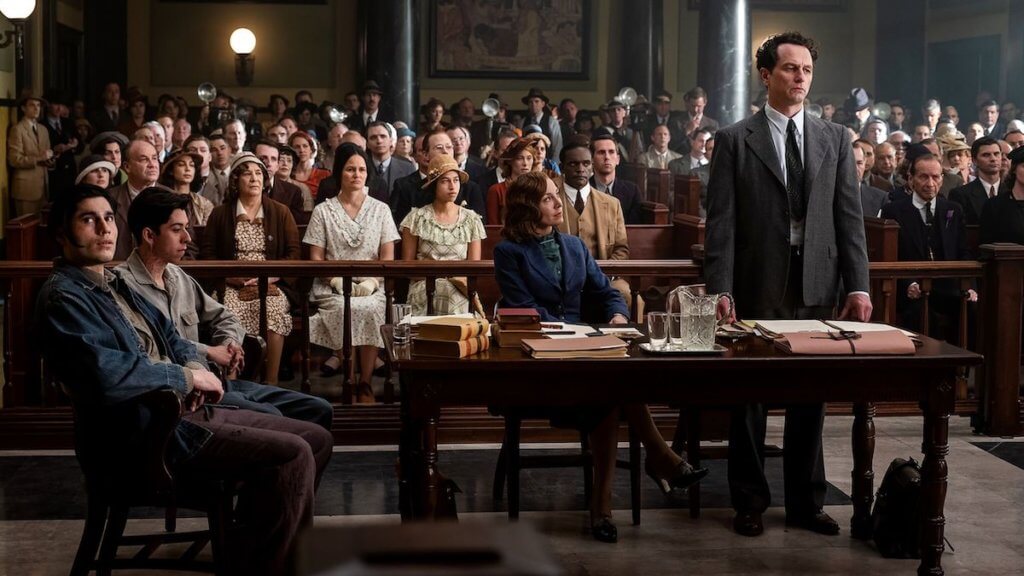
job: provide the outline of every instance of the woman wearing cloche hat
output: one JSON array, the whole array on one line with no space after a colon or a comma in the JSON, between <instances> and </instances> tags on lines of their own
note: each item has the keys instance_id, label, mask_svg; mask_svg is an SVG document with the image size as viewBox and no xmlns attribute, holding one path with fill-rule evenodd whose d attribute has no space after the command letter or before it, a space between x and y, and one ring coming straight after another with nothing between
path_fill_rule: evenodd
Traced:
<instances>
[{"instance_id":1,"label":"woman wearing cloche hat","mask_svg":"<svg viewBox=\"0 0 1024 576\"><path fill-rule=\"evenodd\" d=\"M468 174L460 169L452 156L440 155L431 160L423 187L433 199L432 203L413 210L406 216L399 227L402 235L402 260L432 260L436 261L481 260L481 244L486 235L483 223L479 215L466 207L454 204L462 185L468 181ZM440 315L463 313L470 311L467 287L465 278L444 278L435 280L434 313ZM412 308L412 315L425 315L427 310L425 280L418 280L410 285L408 301Z\"/></svg>"}]
</instances>

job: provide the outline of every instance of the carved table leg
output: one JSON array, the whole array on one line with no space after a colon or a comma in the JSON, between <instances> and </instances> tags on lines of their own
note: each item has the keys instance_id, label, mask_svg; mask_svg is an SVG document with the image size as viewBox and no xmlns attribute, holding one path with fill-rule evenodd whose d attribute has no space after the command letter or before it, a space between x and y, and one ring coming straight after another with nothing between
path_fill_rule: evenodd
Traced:
<instances>
[{"instance_id":1,"label":"carved table leg","mask_svg":"<svg viewBox=\"0 0 1024 576\"><path fill-rule=\"evenodd\" d=\"M945 573L940 565L944 547L943 537L945 520L944 515L944 504L947 488L948 472L946 458L948 451L948 418L953 408L955 373L945 374L928 392L928 399L921 404L924 412L924 435L923 450L925 455L922 469L921 532L921 562L918 568L918 575L940 576Z\"/></svg>"},{"instance_id":2,"label":"carved table leg","mask_svg":"<svg viewBox=\"0 0 1024 576\"><path fill-rule=\"evenodd\" d=\"M873 482L874 476L872 463L875 446L875 428L874 424L875 408L872 403L855 403L854 408L854 421L852 429L852 440L854 467L852 473L852 496L854 513L851 519L851 533L854 538L863 539L871 539L872 529L870 513L873 500Z\"/></svg>"}]
</instances>

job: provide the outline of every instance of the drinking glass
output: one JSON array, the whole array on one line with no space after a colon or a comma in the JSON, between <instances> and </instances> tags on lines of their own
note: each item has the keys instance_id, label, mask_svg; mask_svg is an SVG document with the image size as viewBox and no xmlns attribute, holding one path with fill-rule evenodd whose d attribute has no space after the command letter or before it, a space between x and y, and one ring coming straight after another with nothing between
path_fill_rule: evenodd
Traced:
<instances>
[{"instance_id":1,"label":"drinking glass","mask_svg":"<svg viewBox=\"0 0 1024 576\"><path fill-rule=\"evenodd\" d=\"M397 303L392 305L393 340L395 344L405 344L409 342L411 334L411 326L408 321L408 318L411 314L411 304L399 304Z\"/></svg>"},{"instance_id":2,"label":"drinking glass","mask_svg":"<svg viewBox=\"0 0 1024 576\"><path fill-rule=\"evenodd\" d=\"M655 349L661 349L665 346L668 336L668 314L663 312L651 312L647 314L647 321L648 335L651 347Z\"/></svg>"},{"instance_id":3,"label":"drinking glass","mask_svg":"<svg viewBox=\"0 0 1024 576\"><path fill-rule=\"evenodd\" d=\"M684 325L684 315L681 313L668 313L668 344L669 348L681 350L687 348L687 331Z\"/></svg>"}]
</instances>

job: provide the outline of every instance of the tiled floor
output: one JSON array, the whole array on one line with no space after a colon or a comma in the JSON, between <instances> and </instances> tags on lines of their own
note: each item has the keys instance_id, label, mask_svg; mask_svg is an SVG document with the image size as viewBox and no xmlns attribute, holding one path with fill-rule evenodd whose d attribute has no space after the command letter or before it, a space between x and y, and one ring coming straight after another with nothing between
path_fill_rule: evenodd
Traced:
<instances>
[{"instance_id":1,"label":"tiled floor","mask_svg":"<svg viewBox=\"0 0 1024 576\"><path fill-rule=\"evenodd\" d=\"M730 532L731 511L726 508L706 508L701 519L693 520L684 509L664 507L659 501L648 499L640 527L629 526L627 509L616 510L620 539L618 545L597 544L586 532L586 515L578 510L524 511L522 518L544 534L553 553L570 575L668 574L914 574L917 561L882 559L870 545L850 538L847 528L851 509L847 504L826 508L844 527L839 537L826 537L784 528L782 508L771 508L765 517L766 533L758 538L742 538ZM998 440L973 436L966 419L951 420L949 495L946 502L947 536L957 551L947 551L943 561L947 574L1019 574L1024 566L1024 552L1020 551L1020 534L1024 533L1024 471L969 443ZM81 531L82 520L0 520L0 575L66 575ZM920 458L920 418L887 418L877 420L876 473L879 480L888 462L896 456ZM841 492L850 493L850 418L829 418L825 430L826 463L829 479ZM399 522L394 514L359 513L358 508L352 515L318 516L317 526ZM452 449L441 454L441 465L458 481L480 493L490 489L486 482L456 477L455 471L468 468L459 460L471 454ZM506 523L504 512L468 512L470 501L459 501L463 523ZM344 449L334 459L351 466L380 458L380 454ZM380 488L350 497L392 499L396 493L386 473ZM132 520L128 529L140 531L159 526L158 520ZM771 420L768 439L779 441L782 419ZM0 498L9 500L18 496L5 489ZM188 519L181 522L183 529L201 521ZM381 506L364 506L367 511Z\"/></svg>"}]
</instances>

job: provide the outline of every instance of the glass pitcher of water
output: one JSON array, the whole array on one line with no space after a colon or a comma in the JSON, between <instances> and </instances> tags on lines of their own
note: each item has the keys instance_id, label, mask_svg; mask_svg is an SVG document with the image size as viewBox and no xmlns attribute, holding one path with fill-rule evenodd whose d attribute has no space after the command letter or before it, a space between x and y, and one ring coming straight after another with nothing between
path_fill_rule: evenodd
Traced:
<instances>
[{"instance_id":1,"label":"glass pitcher of water","mask_svg":"<svg viewBox=\"0 0 1024 576\"><path fill-rule=\"evenodd\" d=\"M671 292L666 303L669 312L670 328L670 347L686 350L710 350L714 348L717 324L716 317L717 304L721 295L707 293L704 285L694 285L690 286L680 286Z\"/></svg>"}]
</instances>

